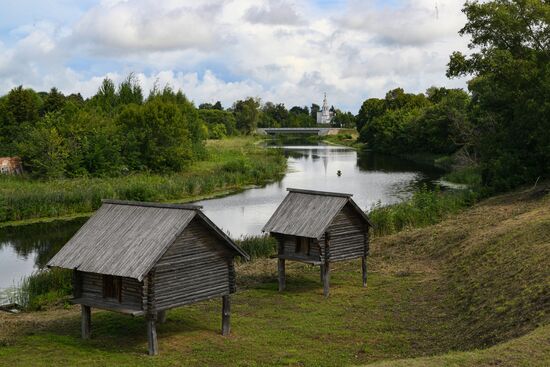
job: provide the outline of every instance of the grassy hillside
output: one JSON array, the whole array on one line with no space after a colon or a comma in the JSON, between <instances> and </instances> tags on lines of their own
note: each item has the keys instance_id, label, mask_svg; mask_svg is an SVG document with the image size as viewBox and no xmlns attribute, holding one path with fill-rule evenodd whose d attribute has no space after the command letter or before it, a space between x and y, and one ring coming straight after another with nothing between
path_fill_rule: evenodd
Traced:
<instances>
[{"instance_id":1,"label":"grassy hillside","mask_svg":"<svg viewBox=\"0 0 550 367\"><path fill-rule=\"evenodd\" d=\"M453 352L438 356L399 360L385 361L367 365L370 367L438 367L442 366L453 367L471 367L488 366L511 367L541 367L550 365L550 325L545 325L521 337L486 349L476 350L465 352Z\"/></svg>"},{"instance_id":2,"label":"grassy hillside","mask_svg":"<svg viewBox=\"0 0 550 367\"><path fill-rule=\"evenodd\" d=\"M97 310L93 315L93 338L87 342L79 339L79 313L76 307L16 315L0 314L0 360L7 365L24 366L68 365L95 366L241 365L338 366L342 365L413 366L495 366L547 366L550 347L550 284L548 260L550 256L550 198L547 186L501 196L481 203L436 225L373 240L369 266L370 272L367 289L361 287L360 265L357 260L333 265L331 298L323 299L317 268L295 263L289 265L288 290L282 294L276 291L276 262L272 259L261 259L237 266L239 292L233 298L232 336L225 338L219 335L221 304L219 299L169 311L167 323L159 327L160 356L153 358L146 356L146 334L144 320Z\"/></svg>"}]
</instances>

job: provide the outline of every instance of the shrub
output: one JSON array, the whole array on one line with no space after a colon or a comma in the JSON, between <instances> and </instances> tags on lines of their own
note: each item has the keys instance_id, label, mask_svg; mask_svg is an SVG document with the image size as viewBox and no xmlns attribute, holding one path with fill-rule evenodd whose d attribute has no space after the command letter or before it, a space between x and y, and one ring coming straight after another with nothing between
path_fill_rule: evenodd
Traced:
<instances>
[{"instance_id":1,"label":"shrub","mask_svg":"<svg viewBox=\"0 0 550 367\"><path fill-rule=\"evenodd\" d=\"M9 301L17 304L21 306L26 310L38 310L42 309L48 305L57 303L62 299L71 294L72 290L72 271L67 269L56 269L42 270L38 271L24 278L9 297Z\"/></svg>"}]
</instances>

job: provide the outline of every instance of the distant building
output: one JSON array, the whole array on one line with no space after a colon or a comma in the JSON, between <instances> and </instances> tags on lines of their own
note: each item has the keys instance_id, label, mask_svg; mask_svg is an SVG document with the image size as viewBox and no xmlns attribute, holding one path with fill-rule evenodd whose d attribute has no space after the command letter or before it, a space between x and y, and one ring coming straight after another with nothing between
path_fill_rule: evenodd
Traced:
<instances>
[{"instance_id":1,"label":"distant building","mask_svg":"<svg viewBox=\"0 0 550 367\"><path fill-rule=\"evenodd\" d=\"M23 170L21 160L19 157L0 157L0 174L10 174L14 175L23 173Z\"/></svg>"},{"instance_id":2,"label":"distant building","mask_svg":"<svg viewBox=\"0 0 550 367\"><path fill-rule=\"evenodd\" d=\"M325 92L322 108L321 110L317 112L317 124L330 124L334 116L334 113L333 109L329 108L327 100L326 93Z\"/></svg>"}]
</instances>

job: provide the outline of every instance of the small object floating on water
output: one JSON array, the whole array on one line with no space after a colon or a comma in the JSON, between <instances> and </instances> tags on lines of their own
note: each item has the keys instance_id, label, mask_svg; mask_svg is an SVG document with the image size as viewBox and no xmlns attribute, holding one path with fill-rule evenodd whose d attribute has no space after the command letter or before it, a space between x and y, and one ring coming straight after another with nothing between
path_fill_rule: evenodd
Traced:
<instances>
[{"instance_id":1,"label":"small object floating on water","mask_svg":"<svg viewBox=\"0 0 550 367\"><path fill-rule=\"evenodd\" d=\"M338 170L337 172L337 176L340 177L342 174L341 170Z\"/></svg>"}]
</instances>

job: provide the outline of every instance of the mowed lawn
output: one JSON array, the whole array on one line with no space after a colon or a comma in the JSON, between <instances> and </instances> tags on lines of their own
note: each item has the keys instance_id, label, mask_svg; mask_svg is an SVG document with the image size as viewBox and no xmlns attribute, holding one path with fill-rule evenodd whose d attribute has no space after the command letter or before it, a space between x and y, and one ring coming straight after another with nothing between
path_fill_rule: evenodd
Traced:
<instances>
[{"instance_id":1,"label":"mowed lawn","mask_svg":"<svg viewBox=\"0 0 550 367\"><path fill-rule=\"evenodd\" d=\"M230 337L220 336L221 314L221 300L212 300L168 311L167 322L158 327L160 356L148 357L145 320L99 310L92 315L92 340L80 340L79 308L73 306L65 311L56 310L17 315L2 315L0 320L4 326L4 345L0 347L0 364L14 366L36 366L65 365L98 366L104 365L133 366L210 365L214 366L313 365L333 366L433 354L438 350L435 331L439 318L431 303L425 301L432 291L432 274L397 274L374 272L370 274L368 288L361 287L360 264L357 260L333 265L331 297L327 299L323 298L318 268L296 263L288 266L287 292L278 293L275 273L276 263L272 260L260 260L239 266L243 286L232 300L232 332Z\"/></svg>"}]
</instances>

